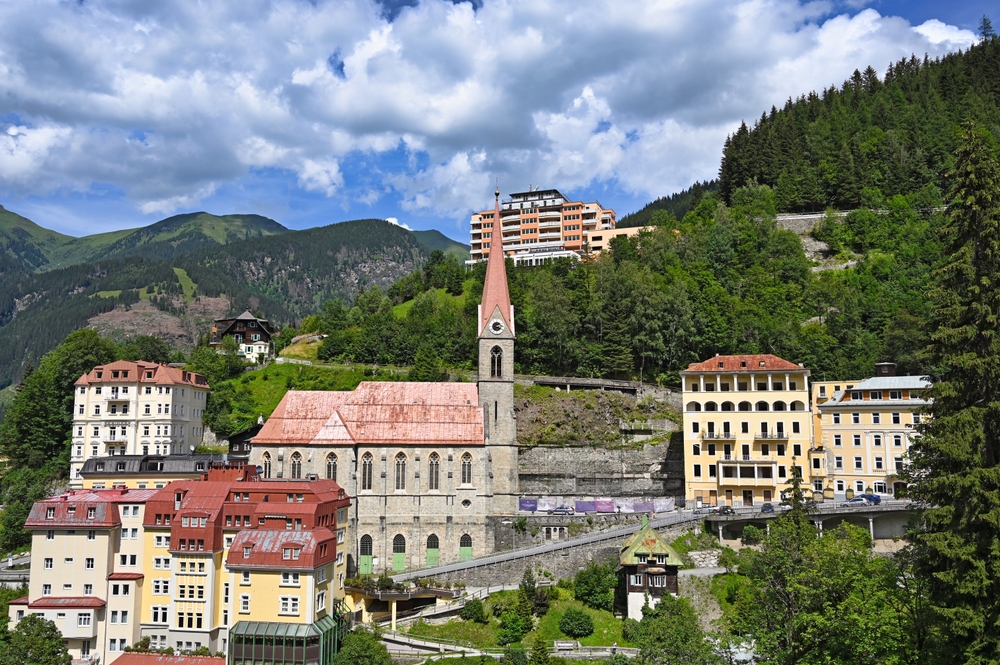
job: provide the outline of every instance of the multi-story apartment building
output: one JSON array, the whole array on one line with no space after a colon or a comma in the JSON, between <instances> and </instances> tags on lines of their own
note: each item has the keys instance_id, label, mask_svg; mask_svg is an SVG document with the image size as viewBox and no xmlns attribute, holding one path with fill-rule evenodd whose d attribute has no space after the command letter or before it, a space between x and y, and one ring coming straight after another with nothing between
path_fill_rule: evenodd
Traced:
<instances>
[{"instance_id":1,"label":"multi-story apartment building","mask_svg":"<svg viewBox=\"0 0 1000 665\"><path fill-rule=\"evenodd\" d=\"M851 390L859 381L839 381L812 381L811 386L811 409L813 424L813 436L814 442L822 445L823 438L822 419L819 406L829 400L838 392L845 390Z\"/></svg>"},{"instance_id":2,"label":"multi-story apartment building","mask_svg":"<svg viewBox=\"0 0 1000 665\"><path fill-rule=\"evenodd\" d=\"M242 649L260 639L302 637L302 644L291 640L267 646L275 661L304 665L305 661L327 663L345 626L346 528L350 499L334 481L261 481L251 467L214 465L198 480L175 481L161 489L80 489L35 503L26 525L33 533L29 595L10 603L11 626L27 613L38 613L56 622L74 659L96 659L109 664L127 647L147 636L153 648L224 651L240 646L234 663L249 659ZM308 655L310 645L325 657L318 660Z\"/></svg>"},{"instance_id":3,"label":"multi-story apartment building","mask_svg":"<svg viewBox=\"0 0 1000 665\"><path fill-rule=\"evenodd\" d=\"M111 489L105 490L77 490L36 502L24 526L32 533L32 556L28 596L12 601L9 608L11 628L27 613L36 614L54 622L62 634L73 661L96 660L108 664L138 640L144 589L143 581L144 541L142 528L146 503L155 494L155 490Z\"/></svg>"},{"instance_id":4,"label":"multi-story apartment building","mask_svg":"<svg viewBox=\"0 0 1000 665\"><path fill-rule=\"evenodd\" d=\"M614 230L617 216L613 210L604 208L599 202L572 201L555 189L544 190L536 189L511 194L510 200L501 203L498 220L495 210L486 210L473 214L471 218L471 265L486 259L493 248L500 248L519 265L536 265L561 257L578 257L584 246L587 234L599 230Z\"/></svg>"},{"instance_id":5,"label":"multi-story apartment building","mask_svg":"<svg viewBox=\"0 0 1000 665\"><path fill-rule=\"evenodd\" d=\"M83 487L95 489L112 488L161 489L171 482L181 480L195 480L201 478L210 468L224 463L224 456L217 454L177 454L175 455L131 455L90 458L83 464L81 472Z\"/></svg>"},{"instance_id":6,"label":"multi-story apartment building","mask_svg":"<svg viewBox=\"0 0 1000 665\"><path fill-rule=\"evenodd\" d=\"M203 433L202 416L206 405L209 387L205 377L199 374L159 364L144 362L117 361L109 364L97 366L76 381L74 389L73 426L71 450L71 487L82 487L81 469L88 459L115 455L168 455L173 453L190 452L201 442Z\"/></svg>"},{"instance_id":7,"label":"multi-story apartment building","mask_svg":"<svg viewBox=\"0 0 1000 665\"><path fill-rule=\"evenodd\" d=\"M719 356L691 365L682 373L684 452L688 502L712 505L746 506L779 499L795 472L808 484L825 475L825 454L811 448L811 417L808 409L810 372L803 367L770 354Z\"/></svg>"},{"instance_id":8,"label":"multi-story apartment building","mask_svg":"<svg viewBox=\"0 0 1000 665\"><path fill-rule=\"evenodd\" d=\"M817 406L821 424L821 433L816 442L827 452L828 485L838 494L870 492L895 495L906 486L897 473L906 462L908 451L915 435L914 426L920 424L923 414L919 412L931 403L926 394L932 383L924 376L896 376L894 363L879 363L876 367L876 376L859 382L844 382L841 391L839 382L828 398Z\"/></svg>"},{"instance_id":9,"label":"multi-story apartment building","mask_svg":"<svg viewBox=\"0 0 1000 665\"><path fill-rule=\"evenodd\" d=\"M144 520L146 588L148 592L142 610L140 629L153 646L188 650L205 646L214 651L228 651L231 631L244 635L247 621L271 635L313 630L325 640L342 628L341 602L346 571L347 512L351 501L334 480L298 481L260 481L254 469L246 468L211 469L202 481L175 481L149 499Z\"/></svg>"}]
</instances>

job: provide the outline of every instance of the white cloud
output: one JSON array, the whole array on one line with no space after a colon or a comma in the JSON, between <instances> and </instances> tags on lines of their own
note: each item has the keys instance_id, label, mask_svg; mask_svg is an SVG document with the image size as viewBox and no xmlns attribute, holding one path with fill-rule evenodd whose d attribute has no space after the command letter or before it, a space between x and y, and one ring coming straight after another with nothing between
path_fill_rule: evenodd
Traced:
<instances>
[{"instance_id":1,"label":"white cloud","mask_svg":"<svg viewBox=\"0 0 1000 665\"><path fill-rule=\"evenodd\" d=\"M870 64L878 70L912 53L935 56L973 43L975 35L933 19L918 26L848 1L852 12L831 16L832 3L791 0L682 0L625 5L618 0L488 0L476 11L468 1L423 0L388 24L375 0L232 0L214 3L89 1L29 0L0 4L0 119L0 193L23 196L108 185L122 189L141 212L167 212L189 206L255 169L272 168L293 172L300 188L329 197L370 203L388 195L400 196L402 209L460 217L488 202L495 174L514 189L530 183L572 189L606 181L643 196L659 196L715 174L724 135L789 97L837 83ZM378 161L401 150L407 158Z\"/></svg>"}]
</instances>

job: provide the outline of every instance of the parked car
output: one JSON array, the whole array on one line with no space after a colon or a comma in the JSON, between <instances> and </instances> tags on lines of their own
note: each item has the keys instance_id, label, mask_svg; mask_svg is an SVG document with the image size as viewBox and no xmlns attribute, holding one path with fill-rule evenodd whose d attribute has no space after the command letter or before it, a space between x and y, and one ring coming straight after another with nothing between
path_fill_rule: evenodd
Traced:
<instances>
[{"instance_id":1,"label":"parked car","mask_svg":"<svg viewBox=\"0 0 1000 665\"><path fill-rule=\"evenodd\" d=\"M841 504L842 507L862 507L870 505L867 499L861 496L857 496Z\"/></svg>"},{"instance_id":2,"label":"parked car","mask_svg":"<svg viewBox=\"0 0 1000 665\"><path fill-rule=\"evenodd\" d=\"M879 505L881 502L881 497L877 494L864 494L859 496L865 499L872 505Z\"/></svg>"},{"instance_id":3,"label":"parked car","mask_svg":"<svg viewBox=\"0 0 1000 665\"><path fill-rule=\"evenodd\" d=\"M733 507L729 506L723 506L718 509L718 514L723 515L735 515L736 513Z\"/></svg>"},{"instance_id":4,"label":"parked car","mask_svg":"<svg viewBox=\"0 0 1000 665\"><path fill-rule=\"evenodd\" d=\"M771 514L775 513L774 506L769 502L761 505L760 513L764 514Z\"/></svg>"},{"instance_id":5,"label":"parked car","mask_svg":"<svg viewBox=\"0 0 1000 665\"><path fill-rule=\"evenodd\" d=\"M566 506L560 506L548 511L548 514L559 515L573 515L575 512L574 508Z\"/></svg>"},{"instance_id":6,"label":"parked car","mask_svg":"<svg viewBox=\"0 0 1000 665\"><path fill-rule=\"evenodd\" d=\"M712 506L703 506L693 511L697 514L713 514L718 513L719 510L718 507Z\"/></svg>"}]
</instances>

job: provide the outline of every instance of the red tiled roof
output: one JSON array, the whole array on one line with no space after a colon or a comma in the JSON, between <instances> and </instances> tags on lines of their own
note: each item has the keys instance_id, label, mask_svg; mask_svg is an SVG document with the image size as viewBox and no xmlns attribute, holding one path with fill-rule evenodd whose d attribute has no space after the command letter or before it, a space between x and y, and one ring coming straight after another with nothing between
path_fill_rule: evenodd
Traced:
<instances>
[{"instance_id":1,"label":"red tiled roof","mask_svg":"<svg viewBox=\"0 0 1000 665\"><path fill-rule=\"evenodd\" d=\"M126 652L118 657L115 661L116 664L125 665L225 665L227 659L218 657L190 656L172 656L150 653Z\"/></svg>"},{"instance_id":2,"label":"red tiled roof","mask_svg":"<svg viewBox=\"0 0 1000 665\"><path fill-rule=\"evenodd\" d=\"M117 506L122 503L145 503L159 490L116 488L114 489L86 489L72 491L36 502L32 507L25 524L25 528L111 528L120 524L119 512ZM94 508L94 518L88 518L89 508ZM50 520L47 516L49 509L53 509L54 515Z\"/></svg>"},{"instance_id":3,"label":"red tiled roof","mask_svg":"<svg viewBox=\"0 0 1000 665\"><path fill-rule=\"evenodd\" d=\"M108 575L107 580L136 580L143 579L144 575L141 573L116 572Z\"/></svg>"},{"instance_id":4,"label":"red tiled roof","mask_svg":"<svg viewBox=\"0 0 1000 665\"><path fill-rule=\"evenodd\" d=\"M488 258L483 293L479 312L481 317L478 332L481 334L497 308L511 332L514 329L510 299L506 275L505 257L502 246L502 242L497 242L495 249L492 247ZM499 191L497 191L494 218L496 226L500 227L499 196ZM494 239L498 239L500 235L500 228L494 228Z\"/></svg>"},{"instance_id":5,"label":"red tiled roof","mask_svg":"<svg viewBox=\"0 0 1000 665\"><path fill-rule=\"evenodd\" d=\"M324 527L299 531L289 530L257 529L246 529L237 533L228 555L226 565L231 568L260 568L311 569L332 561L336 558L336 538L332 531ZM299 559L285 559L282 552L286 548L300 549ZM325 556L320 556L319 544L329 544ZM243 549L246 545L252 547L249 559L243 557Z\"/></svg>"},{"instance_id":6,"label":"red tiled roof","mask_svg":"<svg viewBox=\"0 0 1000 665\"><path fill-rule=\"evenodd\" d=\"M349 446L358 444L459 445L481 445L485 443L483 412L478 400L478 387L470 383L363 382L352 392L314 391L288 391L270 418L254 438L255 444Z\"/></svg>"},{"instance_id":7,"label":"red tiled roof","mask_svg":"<svg viewBox=\"0 0 1000 665\"><path fill-rule=\"evenodd\" d=\"M699 363L691 363L684 372L749 372L772 371L786 371L790 370L803 371L803 367L772 354L757 354L753 355L719 355Z\"/></svg>"},{"instance_id":8,"label":"red tiled roof","mask_svg":"<svg viewBox=\"0 0 1000 665\"><path fill-rule=\"evenodd\" d=\"M9 601L9 604L14 605L25 605L29 604L28 596L23 596L16 599Z\"/></svg>"},{"instance_id":9,"label":"red tiled roof","mask_svg":"<svg viewBox=\"0 0 1000 665\"><path fill-rule=\"evenodd\" d=\"M28 603L29 609L61 608L98 608L105 607L106 603L103 599L90 596L78 597L62 597L44 596Z\"/></svg>"},{"instance_id":10,"label":"red tiled roof","mask_svg":"<svg viewBox=\"0 0 1000 665\"><path fill-rule=\"evenodd\" d=\"M74 385L86 385L106 383L121 383L134 382L164 385L185 385L209 389L206 378L202 375L166 365L142 361L135 362L122 360L111 363L94 367L90 372L84 374L76 381ZM129 373L128 377L112 378L110 371L120 371ZM153 373L152 378L145 378L148 371ZM97 378L97 372L102 372L102 378Z\"/></svg>"}]
</instances>

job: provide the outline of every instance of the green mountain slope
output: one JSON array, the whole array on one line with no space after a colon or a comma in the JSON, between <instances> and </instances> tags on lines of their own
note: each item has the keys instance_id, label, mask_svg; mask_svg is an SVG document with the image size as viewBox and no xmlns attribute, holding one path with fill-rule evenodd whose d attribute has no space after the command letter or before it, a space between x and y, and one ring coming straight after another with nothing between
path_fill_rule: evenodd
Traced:
<instances>
[{"instance_id":1,"label":"green mountain slope","mask_svg":"<svg viewBox=\"0 0 1000 665\"><path fill-rule=\"evenodd\" d=\"M0 245L6 253L30 270L37 271L57 269L77 264L118 257L137 256L148 258L168 259L199 249L248 239L286 233L287 229L273 220L257 215L232 215L218 216L202 212L174 216L145 227L92 235L76 238L45 229L28 219L0 207Z\"/></svg>"},{"instance_id":2,"label":"green mountain slope","mask_svg":"<svg viewBox=\"0 0 1000 665\"><path fill-rule=\"evenodd\" d=\"M454 256L460 261L464 261L470 259L470 246L453 240L436 230L429 230L425 231L411 231L420 243L431 250L440 249L446 253Z\"/></svg>"},{"instance_id":3,"label":"green mountain slope","mask_svg":"<svg viewBox=\"0 0 1000 665\"><path fill-rule=\"evenodd\" d=\"M29 362L37 365L41 355L58 344L72 330L87 325L90 318L116 310L122 317L142 299L171 316L183 316L190 310L205 309L205 298L225 298L234 313L248 306L280 325L317 311L322 302L333 297L352 300L360 288L387 287L419 266L430 252L406 230L382 220L359 220L306 230L264 236L265 227L243 226L243 232L261 231L262 236L243 241L226 235L229 245L212 244L180 256L164 259L139 255L102 258L99 263L83 263L39 273L31 270L10 254L0 254L0 388L18 379ZM160 228L157 240L132 246L157 245L164 251L172 239L184 238L193 215ZM218 228L235 234L232 223ZM128 252L127 246L114 251Z\"/></svg>"}]
</instances>

